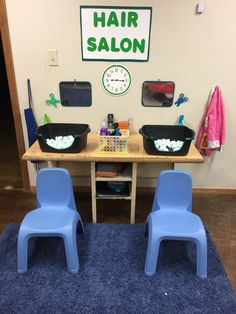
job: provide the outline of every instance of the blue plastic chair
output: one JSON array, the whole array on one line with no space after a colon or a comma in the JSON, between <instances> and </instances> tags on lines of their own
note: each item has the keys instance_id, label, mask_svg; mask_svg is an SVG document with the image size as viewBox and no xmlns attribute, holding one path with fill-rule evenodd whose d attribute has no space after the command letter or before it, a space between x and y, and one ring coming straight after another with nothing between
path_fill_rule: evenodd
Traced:
<instances>
[{"instance_id":1,"label":"blue plastic chair","mask_svg":"<svg viewBox=\"0 0 236 314\"><path fill-rule=\"evenodd\" d=\"M27 271L28 259L28 240L33 237L62 237L64 241L66 256L68 272L75 273L79 271L79 264L76 234L78 222L80 225L82 232L84 232L83 224L80 215L77 211L73 192L73 188L71 178L69 173L66 169L60 168L44 168L38 172L37 179L37 208L29 212L24 218L20 226L18 237L17 258L17 271L20 273Z\"/></svg>"},{"instance_id":2,"label":"blue plastic chair","mask_svg":"<svg viewBox=\"0 0 236 314\"><path fill-rule=\"evenodd\" d=\"M160 244L162 240L166 239L171 240L182 240L195 242L197 250L197 275L201 278L207 278L207 241L204 226L199 216L193 213L192 212L192 179L190 174L185 171L171 170L161 171L158 181L157 182L153 204L151 213L147 217L145 228L145 232L148 233L148 245L145 264L145 275L152 276L156 272L157 262Z\"/></svg>"}]
</instances>

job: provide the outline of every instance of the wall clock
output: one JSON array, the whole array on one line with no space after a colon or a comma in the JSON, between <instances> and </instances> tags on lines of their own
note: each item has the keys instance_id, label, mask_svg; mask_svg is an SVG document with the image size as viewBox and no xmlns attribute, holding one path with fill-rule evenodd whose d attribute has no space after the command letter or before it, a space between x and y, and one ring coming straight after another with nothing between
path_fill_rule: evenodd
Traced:
<instances>
[{"instance_id":1,"label":"wall clock","mask_svg":"<svg viewBox=\"0 0 236 314\"><path fill-rule=\"evenodd\" d=\"M110 94L116 96L120 96L124 94L129 90L131 83L131 75L128 69L123 66L119 65L115 64L117 65L112 65L107 68L104 72L102 76L102 84L105 90Z\"/></svg>"}]
</instances>

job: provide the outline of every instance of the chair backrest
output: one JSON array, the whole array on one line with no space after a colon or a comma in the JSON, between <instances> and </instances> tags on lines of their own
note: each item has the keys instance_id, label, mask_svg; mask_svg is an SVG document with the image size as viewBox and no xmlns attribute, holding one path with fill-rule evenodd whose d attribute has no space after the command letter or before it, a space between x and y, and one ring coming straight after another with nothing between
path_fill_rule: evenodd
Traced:
<instances>
[{"instance_id":1,"label":"chair backrest","mask_svg":"<svg viewBox=\"0 0 236 314\"><path fill-rule=\"evenodd\" d=\"M165 170L161 172L156 184L155 194L152 209L151 211L168 209L169 210L185 210L192 211L192 179L191 175L187 171L177 170Z\"/></svg>"},{"instance_id":2,"label":"chair backrest","mask_svg":"<svg viewBox=\"0 0 236 314\"><path fill-rule=\"evenodd\" d=\"M43 168L38 172L37 179L37 207L52 207L50 206L57 207L67 206L72 209L76 210L76 208L71 177L69 173L66 169L62 168Z\"/></svg>"}]
</instances>

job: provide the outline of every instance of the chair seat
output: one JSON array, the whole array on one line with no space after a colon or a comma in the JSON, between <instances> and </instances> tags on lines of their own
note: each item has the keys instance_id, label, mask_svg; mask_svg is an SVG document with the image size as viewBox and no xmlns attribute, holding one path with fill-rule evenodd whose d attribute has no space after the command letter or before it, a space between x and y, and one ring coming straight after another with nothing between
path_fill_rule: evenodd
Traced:
<instances>
[{"instance_id":1,"label":"chair seat","mask_svg":"<svg viewBox=\"0 0 236 314\"><path fill-rule=\"evenodd\" d=\"M157 228L159 232L165 233L169 235L175 236L178 235L178 236L196 233L200 232L204 227L203 226L201 219L196 215L190 212L184 211L183 212L179 211L170 211L166 210L160 211L161 210L154 212L153 212L149 215L152 215L156 222L155 224L155 228Z\"/></svg>"},{"instance_id":2,"label":"chair seat","mask_svg":"<svg viewBox=\"0 0 236 314\"><path fill-rule=\"evenodd\" d=\"M74 219L78 219L78 213L75 211L70 209L65 208L61 209L62 208L56 209L52 208L48 209L42 209L41 208L33 210L26 215L22 222L22 226L27 227L27 229L31 229L36 233L40 233L40 230L43 234L46 231L50 233L51 232L52 233L56 230L65 228L70 224L72 223Z\"/></svg>"}]
</instances>

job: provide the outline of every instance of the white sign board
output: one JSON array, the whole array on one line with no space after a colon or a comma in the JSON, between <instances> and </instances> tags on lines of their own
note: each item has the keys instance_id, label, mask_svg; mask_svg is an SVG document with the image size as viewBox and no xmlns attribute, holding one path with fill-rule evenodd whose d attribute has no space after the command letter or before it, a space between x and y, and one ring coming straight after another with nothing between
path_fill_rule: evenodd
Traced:
<instances>
[{"instance_id":1,"label":"white sign board","mask_svg":"<svg viewBox=\"0 0 236 314\"><path fill-rule=\"evenodd\" d=\"M149 55L150 33L152 11L152 7L118 7L96 6L80 6L82 56L83 60L107 60L148 61Z\"/></svg>"}]
</instances>

